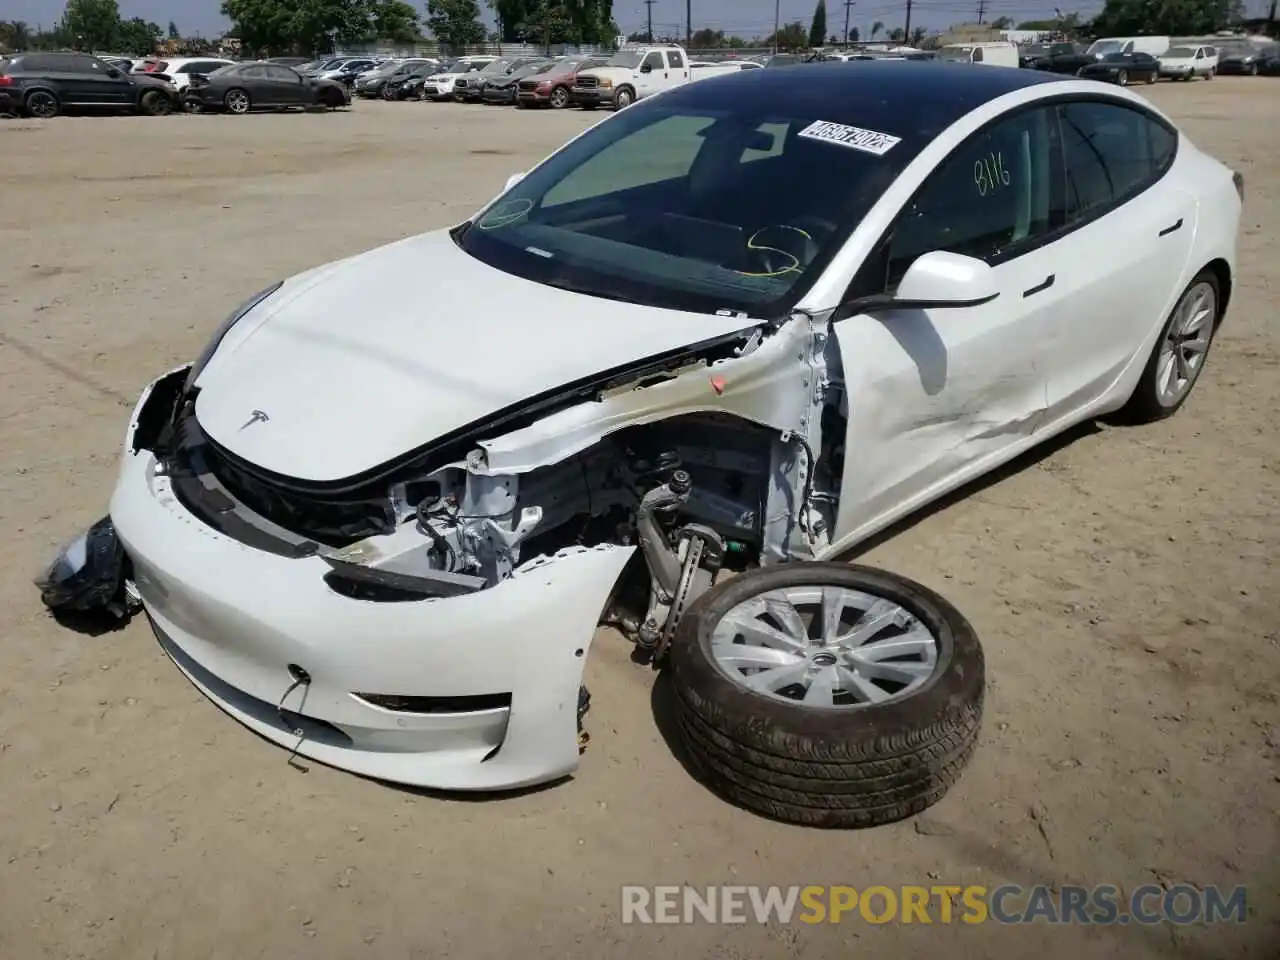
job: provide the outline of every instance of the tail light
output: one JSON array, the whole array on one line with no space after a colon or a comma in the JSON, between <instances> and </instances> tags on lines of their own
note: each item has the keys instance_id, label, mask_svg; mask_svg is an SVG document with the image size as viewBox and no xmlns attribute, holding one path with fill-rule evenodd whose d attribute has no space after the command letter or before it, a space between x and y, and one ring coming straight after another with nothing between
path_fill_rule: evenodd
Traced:
<instances>
[{"instance_id":1,"label":"tail light","mask_svg":"<svg viewBox=\"0 0 1280 960\"><path fill-rule=\"evenodd\" d=\"M1233 182L1241 201L1243 202L1244 196L1244 180L1243 176L1240 172L1236 171L1233 174Z\"/></svg>"},{"instance_id":2,"label":"tail light","mask_svg":"<svg viewBox=\"0 0 1280 960\"><path fill-rule=\"evenodd\" d=\"M5 75L0 75L0 87L7 87L12 86L14 82L12 77Z\"/></svg>"}]
</instances>

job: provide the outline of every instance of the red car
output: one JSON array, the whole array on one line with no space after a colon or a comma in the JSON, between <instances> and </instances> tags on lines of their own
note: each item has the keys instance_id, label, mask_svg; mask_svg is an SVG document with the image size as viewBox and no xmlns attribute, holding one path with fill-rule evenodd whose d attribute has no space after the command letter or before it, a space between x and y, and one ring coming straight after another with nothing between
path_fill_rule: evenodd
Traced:
<instances>
[{"instance_id":1,"label":"red car","mask_svg":"<svg viewBox=\"0 0 1280 960\"><path fill-rule=\"evenodd\" d=\"M519 81L517 93L516 105L521 108L548 105L555 109L564 109L570 105L570 92L576 75L579 71L600 66L607 62L608 57L580 55L563 59L550 71Z\"/></svg>"}]
</instances>

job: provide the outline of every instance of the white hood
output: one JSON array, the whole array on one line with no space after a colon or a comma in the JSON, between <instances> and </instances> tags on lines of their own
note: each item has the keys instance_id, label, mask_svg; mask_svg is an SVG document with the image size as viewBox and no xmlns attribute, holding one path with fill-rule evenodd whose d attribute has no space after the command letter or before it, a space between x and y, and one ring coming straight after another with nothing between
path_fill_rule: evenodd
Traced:
<instances>
[{"instance_id":1,"label":"white hood","mask_svg":"<svg viewBox=\"0 0 1280 960\"><path fill-rule=\"evenodd\" d=\"M736 317L686 313L597 298L545 286L498 271L460 250L444 230L413 237L295 277L232 328L198 379L197 418L210 438L249 462L287 477L320 482L344 479L374 468L453 430L539 394L613 368L737 330L745 324Z\"/></svg>"}]
</instances>

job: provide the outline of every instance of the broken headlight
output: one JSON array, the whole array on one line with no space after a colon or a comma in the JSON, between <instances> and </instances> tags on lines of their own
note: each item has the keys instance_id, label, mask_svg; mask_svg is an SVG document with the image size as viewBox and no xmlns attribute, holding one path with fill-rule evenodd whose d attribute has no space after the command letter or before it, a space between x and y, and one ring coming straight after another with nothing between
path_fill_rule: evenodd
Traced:
<instances>
[{"instance_id":1,"label":"broken headlight","mask_svg":"<svg viewBox=\"0 0 1280 960\"><path fill-rule=\"evenodd\" d=\"M283 285L283 280L276 283L251 297L234 310L218 327L205 347L192 365L184 385L184 393L189 392L203 370L216 352L222 341L234 326L238 322L252 310L272 295Z\"/></svg>"}]
</instances>

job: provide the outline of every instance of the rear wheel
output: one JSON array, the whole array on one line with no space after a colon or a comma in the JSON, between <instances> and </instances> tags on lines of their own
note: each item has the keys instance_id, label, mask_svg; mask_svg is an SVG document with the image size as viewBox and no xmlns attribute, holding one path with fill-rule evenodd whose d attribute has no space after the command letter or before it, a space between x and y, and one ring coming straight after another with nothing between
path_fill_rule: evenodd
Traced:
<instances>
[{"instance_id":1,"label":"rear wheel","mask_svg":"<svg viewBox=\"0 0 1280 960\"><path fill-rule=\"evenodd\" d=\"M60 111L60 104L56 96L50 92L42 90L37 90L27 95L24 104L27 113L33 117L44 119L56 117Z\"/></svg>"},{"instance_id":2,"label":"rear wheel","mask_svg":"<svg viewBox=\"0 0 1280 960\"><path fill-rule=\"evenodd\" d=\"M570 104L570 93L565 87L557 87L551 92L549 100L550 104L553 109L566 109Z\"/></svg>"},{"instance_id":3,"label":"rear wheel","mask_svg":"<svg viewBox=\"0 0 1280 960\"><path fill-rule=\"evenodd\" d=\"M166 116L173 112L173 103L169 96L158 90L148 90L143 93L139 101L139 106L142 113L149 116Z\"/></svg>"},{"instance_id":4,"label":"rear wheel","mask_svg":"<svg viewBox=\"0 0 1280 960\"><path fill-rule=\"evenodd\" d=\"M1128 82L1128 75L1126 70L1120 70L1116 76L1116 83L1121 86L1127 86Z\"/></svg>"},{"instance_id":5,"label":"rear wheel","mask_svg":"<svg viewBox=\"0 0 1280 960\"><path fill-rule=\"evenodd\" d=\"M744 573L704 593L682 618L669 655L679 728L694 771L711 789L733 802L774 819L820 827L868 827L915 815L939 800L958 778L974 750L982 719L985 661L973 628L951 604L924 586L887 571L836 563L793 563Z\"/></svg>"},{"instance_id":6,"label":"rear wheel","mask_svg":"<svg viewBox=\"0 0 1280 960\"><path fill-rule=\"evenodd\" d=\"M251 108L251 101L248 93L241 89L237 88L228 91L224 98L224 106L229 113L240 115L247 114Z\"/></svg>"},{"instance_id":7,"label":"rear wheel","mask_svg":"<svg viewBox=\"0 0 1280 960\"><path fill-rule=\"evenodd\" d=\"M1160 337L1154 347L1135 390L1122 413L1123 419L1136 423L1153 422L1173 415L1185 402L1203 369L1218 324L1220 311L1220 294L1217 277L1207 269L1195 277L1178 300Z\"/></svg>"}]
</instances>

